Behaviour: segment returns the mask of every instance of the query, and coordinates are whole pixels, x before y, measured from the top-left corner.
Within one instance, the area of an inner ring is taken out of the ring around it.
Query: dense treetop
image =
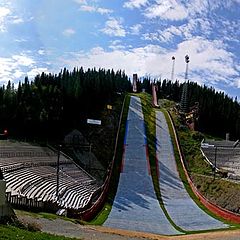
[[[199,104],[199,111],[198,130],[216,136],[224,138],[226,133],[230,133],[230,137],[234,140],[240,138],[240,105],[237,100],[237,98],[233,99],[227,95],[222,92],[217,92],[214,88],[205,86],[201,86],[196,83],[192,82],[188,82],[188,103],[189,107],[193,106],[197,101]],[[181,96],[182,92],[183,84],[178,81],[162,80],[164,81],[156,81],[158,88],[158,93],[157,91],[158,98],[166,98],[174,101],[178,103],[181,101]],[[145,89],[147,92],[151,93],[151,88],[150,79],[146,78],[141,82],[142,83],[138,82],[138,86]]]
[[[7,86],[0,87],[0,128],[9,128],[10,134],[22,136],[45,135],[58,135],[65,130],[78,126],[81,121],[85,121],[87,117],[95,117],[103,108],[105,104],[112,102],[117,93],[125,92],[130,90],[131,83],[125,73],[120,70],[116,72],[112,70],[96,69],[89,69],[85,71],[81,68],[74,68],[72,72],[65,68],[57,75],[43,73],[36,76],[34,80],[30,82],[26,76],[24,82],[19,82],[18,86],[16,90],[9,80]]]
[[[112,102],[118,93],[127,92],[131,91],[131,83],[126,74],[122,71],[117,71],[101,69],[96,70],[95,68],[84,71],[82,67],[70,71],[65,68],[57,75],[43,73],[36,76],[34,80],[30,82],[26,76],[24,81],[19,83],[17,88],[9,81],[7,85],[0,87],[0,129],[9,128],[10,134],[22,136],[29,135],[60,135],[77,126],[88,117],[91,118],[98,117],[98,115],[105,105]],[[196,83],[188,82],[188,101],[191,108],[197,101],[199,104],[199,113],[198,130],[207,133],[222,137],[228,132],[233,139],[238,139],[240,135],[240,105],[236,99],[234,100],[222,92],[217,92],[214,88],[210,88],[206,86],[200,86]],[[176,102],[180,102],[183,84],[178,81],[162,80],[164,81],[156,81],[158,88],[158,98],[167,98]],[[146,92],[151,93],[151,81],[149,77],[137,82],[138,90],[144,88]]]
[[[197,101],[199,104],[199,113],[198,130],[207,133],[212,134],[216,136],[224,137],[227,132],[230,133],[230,136],[235,139],[240,137],[240,106],[236,99],[234,100],[227,95],[222,92],[217,92],[214,88],[210,88],[206,86],[200,86],[196,83],[188,82],[188,104],[191,108]],[[176,82],[163,81],[163,82],[158,84],[160,89],[159,95],[169,98],[179,103],[181,96],[181,91],[183,85],[176,81]]]

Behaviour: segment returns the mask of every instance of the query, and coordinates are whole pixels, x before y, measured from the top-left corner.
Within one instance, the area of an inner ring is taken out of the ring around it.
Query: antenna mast
[[[187,113],[188,111],[188,82],[187,84],[188,76],[188,63],[190,62],[189,57],[187,54],[185,57],[186,66],[185,77],[185,81],[183,85],[182,94],[181,99],[180,108],[183,113]]]

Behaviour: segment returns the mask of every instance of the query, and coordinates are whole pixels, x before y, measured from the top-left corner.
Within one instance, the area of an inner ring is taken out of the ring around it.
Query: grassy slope
[[[192,179],[200,192],[208,199],[212,202],[228,210],[236,212],[239,212],[240,186],[240,184],[238,183],[231,182],[223,179],[217,178],[215,180],[211,177],[200,175],[193,173],[192,175]]]
[[[119,134],[119,138],[118,142],[116,155],[111,179],[109,188],[108,197],[106,202],[102,209],[96,217],[90,222],[88,222],[88,224],[101,225],[104,223],[108,216],[111,210],[114,199],[117,189],[119,179],[121,163],[122,159],[123,149],[123,144],[125,133],[125,126],[127,118],[129,105],[130,101],[130,95],[127,95],[126,98],[124,107],[123,112],[122,120]]]
[[[16,239],[17,240],[21,239],[30,240],[47,240],[45,239],[52,240],[58,240],[63,239],[61,240],[68,239],[75,239],[73,238],[69,238],[61,236],[56,236],[45,233],[37,232],[32,232],[12,226],[8,225],[1,225],[0,223],[0,239],[12,240]]]

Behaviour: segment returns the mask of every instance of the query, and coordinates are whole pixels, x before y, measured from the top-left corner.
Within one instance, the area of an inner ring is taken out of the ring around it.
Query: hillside
[[[240,184],[236,182],[230,181],[226,178],[222,178],[221,174],[217,174],[215,180],[211,166],[205,161],[200,150],[200,147],[202,139],[207,136],[209,138],[210,136],[197,131],[190,131],[187,127],[182,121],[179,115],[174,109],[175,103],[167,100],[161,100],[162,106],[167,108],[173,118],[180,142],[185,161],[185,164],[190,175],[195,185],[202,194],[208,199],[214,203],[226,209],[236,213],[240,213],[239,201],[240,197]]]

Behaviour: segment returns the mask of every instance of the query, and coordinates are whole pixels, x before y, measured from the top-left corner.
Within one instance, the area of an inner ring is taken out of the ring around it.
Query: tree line
[[[59,72],[59,74],[44,73],[37,75],[31,82],[27,77],[15,87],[10,81],[7,84],[0,87],[0,125],[1,131],[6,127],[9,131],[10,135],[19,136],[30,136],[43,137],[47,135],[49,137],[59,137],[67,130],[78,126],[88,118],[93,118],[98,117],[99,113],[102,111],[106,104],[111,104],[118,95],[131,89],[131,83],[126,74],[122,70],[117,71],[101,69],[87,69],[86,71],[82,68],[74,68],[72,72],[65,68]]]
[[[95,68],[85,70],[82,68],[74,68],[72,72],[64,68],[58,74],[44,73],[37,75],[31,82],[27,77],[15,87],[9,80],[8,84],[0,87],[0,129],[8,128],[11,135],[20,136],[58,136],[86,121],[86,118],[97,118],[106,104],[112,103],[118,94],[125,92],[132,92],[131,83],[124,71],[117,71],[101,69],[96,70]],[[201,86],[193,82],[188,82],[188,103],[191,108],[197,101],[199,104],[199,118],[197,124],[198,130],[215,136],[224,137],[227,131],[233,139],[238,139],[240,135],[240,105],[237,100],[230,97],[222,92],[218,92],[213,87]],[[165,98],[180,103],[183,85],[180,81],[161,80],[156,82],[158,90],[157,92],[158,98]],[[145,78],[136,82],[139,91],[144,88],[146,92],[151,93],[151,78]]]
[[[240,105],[236,98],[234,99],[230,97],[222,92],[218,92],[212,87],[208,87],[205,85],[201,86],[196,83],[192,82],[187,82],[188,88],[188,94],[187,98],[189,107],[194,106],[196,102],[199,104],[199,118],[197,124],[197,130],[215,136],[224,138],[226,133],[230,133],[230,138],[235,140],[240,138]],[[163,80],[161,81],[156,81],[157,86],[158,90],[157,92],[158,98],[165,98],[179,103],[181,99],[183,84],[178,81]],[[145,89],[145,91],[151,93],[151,81],[149,78],[145,78],[140,82],[138,82],[138,86]]]

